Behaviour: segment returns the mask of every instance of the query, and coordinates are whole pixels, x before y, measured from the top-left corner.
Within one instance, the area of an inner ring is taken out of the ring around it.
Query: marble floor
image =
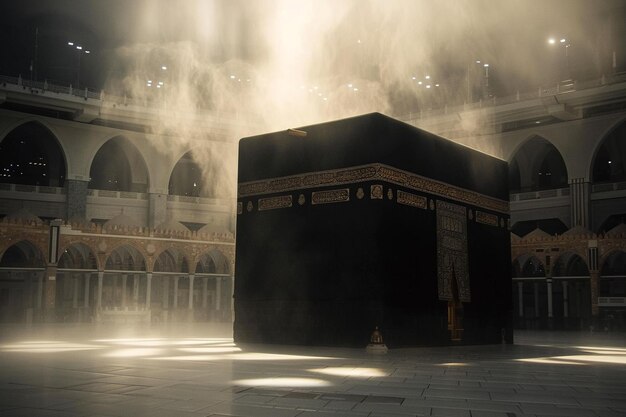
[[[197,324],[155,328],[118,328],[91,326],[35,326],[25,329],[4,326],[0,328],[0,416],[11,416],[208,416],[329,417],[352,416],[462,416],[466,417],[581,416],[626,417],[626,335],[553,332],[517,332],[515,345],[402,349],[392,350],[386,355],[371,355],[360,349],[247,346],[237,346],[232,341],[229,327]]]

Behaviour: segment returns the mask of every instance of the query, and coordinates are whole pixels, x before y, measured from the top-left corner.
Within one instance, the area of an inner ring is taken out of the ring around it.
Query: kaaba
[[[258,343],[350,347],[365,347],[377,326],[389,348],[432,345],[512,343],[512,307],[508,188],[508,163],[378,113],[361,116],[241,139],[239,145],[235,282],[234,295],[234,338],[237,343]]]

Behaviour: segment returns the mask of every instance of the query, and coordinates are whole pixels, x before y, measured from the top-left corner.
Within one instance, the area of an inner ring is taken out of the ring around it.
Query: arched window
[[[626,122],[622,122],[619,126],[610,133],[603,141],[596,154],[593,164],[592,182],[619,182],[626,181]]]
[[[196,274],[206,273],[229,274],[229,269],[228,262],[225,256],[220,252],[215,250],[208,253],[203,254],[200,259],[196,266]]]
[[[19,268],[45,268],[45,261],[42,253],[38,249],[37,247],[30,242],[26,241],[20,241],[6,249],[0,260],[0,267]]]
[[[605,297],[626,297],[626,252],[622,251],[615,251],[609,255],[602,265],[600,281],[600,296]]]
[[[140,252],[135,248],[129,245],[124,245],[115,249],[107,259],[105,269],[111,271],[146,271],[145,261]]]
[[[35,122],[28,122],[12,130],[0,143],[0,182],[6,183],[63,187],[66,174],[66,167],[65,158],[57,139],[49,130],[39,123]]]
[[[545,277],[545,269],[543,264],[537,258],[533,256],[528,259],[525,263],[520,274],[524,277]]]
[[[162,252],[158,257],[155,263],[154,272],[175,272],[188,273],[189,271],[187,260],[185,258],[180,252],[175,249],[171,248]]]
[[[552,272],[552,276],[559,277],[589,277],[589,270],[584,260],[579,255],[567,252],[560,255],[554,264]]]
[[[59,269],[76,269],[97,270],[97,262],[94,254],[88,246],[79,243],[71,246],[64,250],[59,259],[58,266]]]
[[[545,139],[540,137],[534,137],[525,143],[517,152],[509,164],[509,176],[510,192],[514,193],[567,187],[568,183],[568,179],[567,170],[564,161],[557,149],[549,142]]]
[[[90,181],[89,188],[94,189],[118,191],[146,192],[148,187],[148,172],[144,159],[133,144],[124,137],[115,137],[107,142],[99,149],[92,162],[90,170]]]
[[[194,157],[193,151],[189,151],[182,157],[175,166],[170,177],[168,194],[172,195],[202,197],[207,197],[210,193],[209,188],[202,169]]]

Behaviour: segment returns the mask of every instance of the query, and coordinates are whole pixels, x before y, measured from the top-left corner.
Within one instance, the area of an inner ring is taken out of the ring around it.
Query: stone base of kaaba
[[[242,139],[240,146],[235,291],[234,335],[236,342],[358,347],[367,345],[372,329],[378,325],[389,347],[434,345],[501,343],[503,328],[512,342],[511,314],[510,235],[508,228],[507,163],[378,114],[302,128],[307,137],[294,137],[283,132]]]

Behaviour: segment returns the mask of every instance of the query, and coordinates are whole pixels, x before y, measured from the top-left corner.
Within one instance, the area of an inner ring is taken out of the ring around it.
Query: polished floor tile
[[[441,416],[446,417],[610,417],[626,415],[626,335],[555,332],[516,332],[516,345],[459,346],[392,349],[385,355],[369,355],[362,349],[350,349],[238,345],[233,343],[229,326],[192,324],[167,327],[127,328],[79,325],[54,325],[25,328],[0,327],[0,416],[73,416],[110,417],[141,416],[222,417],[226,416],[311,417]]]

